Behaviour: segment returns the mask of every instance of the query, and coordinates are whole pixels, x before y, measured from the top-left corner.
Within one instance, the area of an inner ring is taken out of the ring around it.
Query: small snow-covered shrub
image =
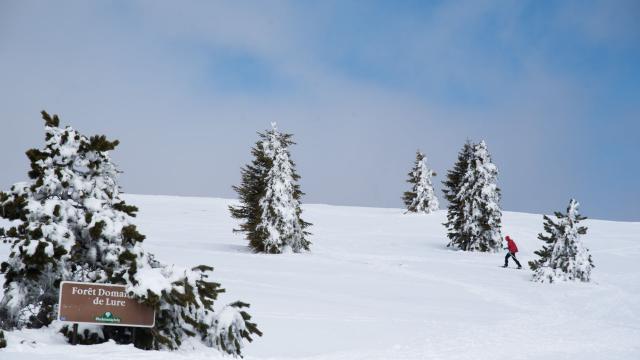
[[[251,334],[261,334],[253,323],[249,322],[251,318],[249,314],[242,310],[250,305],[238,301],[224,307],[217,317],[216,322],[216,326],[212,328],[211,339],[215,342],[215,346],[222,349],[228,353],[240,353],[242,345],[237,339],[247,338],[251,339]]]
[[[90,345],[102,343],[106,341],[103,331],[103,326],[98,325],[86,324],[78,324],[78,327],[76,339],[76,344],[85,345]],[[70,343],[72,341],[73,333],[73,327],[70,325],[63,325],[60,330],[60,331],[68,340]],[[115,329],[119,328],[113,327]]]
[[[555,212],[556,221],[544,215],[544,229],[546,234],[540,233],[537,237],[545,243],[542,249],[535,252],[539,259],[528,263],[534,272],[532,281],[545,282],[567,281],[576,280],[586,282],[590,281],[591,271],[594,266],[591,256],[581,240],[581,236],[586,234],[588,228],[578,224],[587,218],[579,214],[579,203],[571,198],[566,214]]]
[[[5,348],[7,346],[7,342],[4,336],[4,333],[1,329],[0,331],[0,349]]]

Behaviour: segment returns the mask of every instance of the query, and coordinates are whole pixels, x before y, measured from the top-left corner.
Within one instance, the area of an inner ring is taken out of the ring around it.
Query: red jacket
[[[515,243],[511,238],[507,237],[506,240],[507,240],[507,244],[509,252],[513,253],[517,253],[518,251],[518,249]]]

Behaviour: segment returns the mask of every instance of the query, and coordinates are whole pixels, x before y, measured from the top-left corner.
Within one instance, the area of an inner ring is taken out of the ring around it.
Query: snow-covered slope
[[[144,245],[164,262],[185,265],[212,264],[218,279],[227,290],[217,305],[239,299],[252,303],[251,313],[265,335],[246,348],[246,359],[566,359],[640,359],[640,223],[629,223],[588,220],[589,231],[584,239],[592,254],[595,264],[592,283],[537,284],[530,281],[531,271],[500,268],[504,254],[482,254],[458,252],[445,248],[444,211],[429,215],[403,215],[401,210],[320,205],[305,205],[304,219],[313,223],[312,252],[307,254],[263,255],[249,253],[241,234],[232,234],[235,223],[228,214],[229,199],[128,195],[127,202],[141,207],[137,222],[147,238]],[[91,358],[192,359],[217,357],[208,349],[182,350],[178,352],[146,352],[112,344],[87,347],[69,347],[55,333],[29,330],[8,334],[9,348],[0,351],[0,359]],[[504,212],[503,232],[512,236],[520,248],[519,258],[525,264],[542,244],[535,236],[542,230],[542,217],[538,215]],[[6,258],[8,245],[0,244],[0,258]]]

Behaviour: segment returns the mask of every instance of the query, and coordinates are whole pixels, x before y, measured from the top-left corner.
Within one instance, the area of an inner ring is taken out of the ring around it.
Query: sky
[[[639,1],[408,1],[53,1],[0,1],[0,190],[27,178],[26,149],[43,145],[42,109],[59,114],[63,125],[70,125],[87,135],[103,134],[122,143],[112,155],[123,172],[120,179],[124,192],[234,198],[231,186],[240,182],[240,168],[251,160],[249,149],[273,120],[298,143],[290,151],[300,173],[305,202],[380,207],[402,207],[401,198],[417,148],[426,153],[430,166],[439,174],[434,180],[439,195],[442,181],[466,139],[485,140],[499,171],[503,210],[546,213],[565,209],[571,197],[581,202],[582,213],[591,218],[640,221],[640,29]]]

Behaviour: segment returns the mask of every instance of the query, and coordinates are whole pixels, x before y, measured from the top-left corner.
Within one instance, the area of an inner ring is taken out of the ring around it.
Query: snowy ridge
[[[125,195],[126,202],[141,208],[135,222],[146,236],[145,247],[164,263],[187,267],[199,264],[214,265],[213,279],[222,283],[228,292],[220,296],[221,305],[239,299],[251,303],[251,312],[264,335],[245,348],[246,359],[540,359],[640,359],[640,223],[584,220],[589,229],[583,240],[593,258],[592,283],[569,283],[543,284],[530,281],[533,272],[527,270],[501,269],[504,253],[468,253],[446,249],[445,210],[428,215],[404,214],[402,209],[363,208],[311,204],[303,206],[308,221],[314,223],[311,253],[277,255],[251,254],[241,234],[231,233],[236,223],[229,215],[227,206],[236,202],[226,199],[160,196]],[[0,359],[79,359],[98,358],[121,359],[217,359],[215,351],[195,343],[176,352],[139,350],[112,344],[70,347],[60,335],[44,331],[25,330],[6,334],[10,347],[0,351]],[[536,257],[533,253],[543,245],[536,235],[542,231],[542,215],[503,212],[503,233],[512,236],[520,249],[518,256],[523,265]],[[0,258],[7,258],[9,245],[0,243]]]

